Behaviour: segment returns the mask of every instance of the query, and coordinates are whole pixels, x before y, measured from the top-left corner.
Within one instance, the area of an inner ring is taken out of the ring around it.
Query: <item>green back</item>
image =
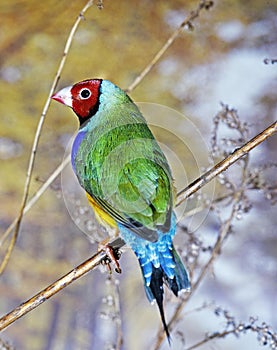
[[[120,93],[116,97],[108,99],[106,104],[96,113],[85,127],[86,134],[80,146],[74,161],[78,179],[84,189],[117,221],[132,228],[142,237],[151,241],[155,241],[157,237],[155,231],[159,229],[165,232],[169,230],[172,205],[172,178],[168,163],[164,155],[137,107],[122,90],[118,89]],[[136,230],[140,225],[144,229]]]

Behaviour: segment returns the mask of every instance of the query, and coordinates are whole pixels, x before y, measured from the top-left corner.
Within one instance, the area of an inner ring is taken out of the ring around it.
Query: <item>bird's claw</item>
[[[115,267],[115,271],[120,274],[122,270],[118,261],[121,255],[119,249],[115,249],[109,245],[108,244],[101,248],[105,251],[106,255],[106,259],[103,260],[107,267],[109,272],[111,272],[111,268],[110,264],[112,263]]]

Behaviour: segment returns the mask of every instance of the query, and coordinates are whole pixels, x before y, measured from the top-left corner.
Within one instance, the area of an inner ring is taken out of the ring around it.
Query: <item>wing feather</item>
[[[155,242],[158,238],[157,230],[168,232],[171,223],[173,182],[169,166],[163,153],[136,106],[131,104],[129,113],[128,106],[124,106],[124,117],[118,112],[116,121],[121,120],[120,125],[108,125],[111,121],[111,115],[101,115],[101,128],[96,120],[95,127],[87,131],[74,157],[74,166],[78,178],[81,185],[94,200],[101,207],[116,221],[133,231],[139,236],[149,241]],[[103,124],[104,118],[106,118],[106,124]],[[122,123],[123,118],[126,123]]]

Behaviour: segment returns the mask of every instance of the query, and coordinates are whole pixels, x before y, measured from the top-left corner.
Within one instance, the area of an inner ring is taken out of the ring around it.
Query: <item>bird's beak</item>
[[[71,92],[72,86],[69,86],[62,89],[53,95],[51,98],[59,102],[72,108],[72,96]]]

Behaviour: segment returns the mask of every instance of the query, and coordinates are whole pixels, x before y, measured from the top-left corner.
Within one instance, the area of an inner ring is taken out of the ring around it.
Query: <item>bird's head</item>
[[[99,103],[100,89],[102,81],[101,79],[91,79],[79,82],[72,86],[68,86],[62,89],[53,95],[52,98],[57,101],[72,108],[75,113],[78,117],[81,125],[97,112],[99,107]]]

